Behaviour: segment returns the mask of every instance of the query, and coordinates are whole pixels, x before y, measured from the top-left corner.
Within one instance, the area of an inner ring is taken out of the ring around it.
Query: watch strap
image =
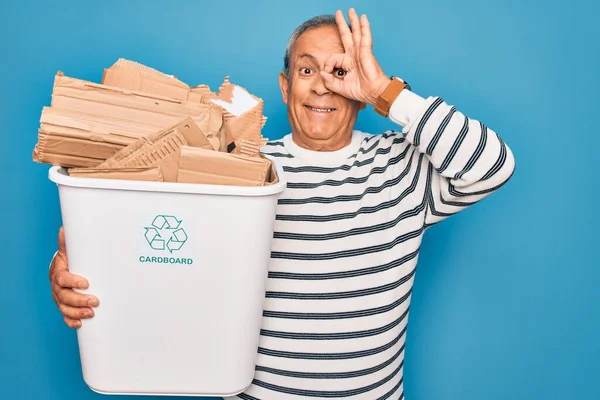
[[[402,91],[408,86],[407,83],[399,79],[392,77],[389,84],[384,91],[379,97],[376,102],[374,107],[376,112],[384,117],[388,117],[391,106],[394,101]]]

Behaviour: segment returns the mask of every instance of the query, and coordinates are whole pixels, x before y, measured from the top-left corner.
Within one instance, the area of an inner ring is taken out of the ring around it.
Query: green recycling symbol
[[[154,218],[154,220],[151,227],[145,227],[145,237],[151,248],[155,250],[163,250],[168,249],[171,254],[174,251],[180,250],[187,240],[188,238],[184,229],[180,227],[182,221],[173,216],[167,215],[159,215]]]

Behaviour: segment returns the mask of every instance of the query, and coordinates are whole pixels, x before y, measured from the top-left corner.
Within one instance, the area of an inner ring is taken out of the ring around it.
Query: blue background
[[[189,84],[207,83],[215,90],[225,75],[264,99],[268,121],[263,134],[272,139],[287,134],[289,127],[277,84],[285,43],[294,27],[311,16],[353,6],[370,16],[376,55],[387,74],[403,76],[421,96],[437,95],[498,132],[515,152],[516,176],[500,191],[467,211],[432,228],[426,235],[414,290],[406,356],[405,389],[408,400],[543,399],[598,399],[600,301],[597,247],[599,215],[597,205],[600,135],[597,129],[600,85],[599,6],[590,1],[466,0],[394,1],[283,1],[237,2],[197,1],[151,2],[145,1],[33,2],[20,0],[0,4],[0,145],[2,274],[0,278],[0,397],[7,399],[100,399],[82,381],[75,331],[66,327],[51,298],[47,272],[61,221],[56,187],[47,179],[47,166],[31,162],[42,106],[49,105],[54,74],[60,69],[70,76],[100,82],[102,70],[122,56],[173,74]],[[357,128],[374,132],[393,127],[369,108],[360,115]]]

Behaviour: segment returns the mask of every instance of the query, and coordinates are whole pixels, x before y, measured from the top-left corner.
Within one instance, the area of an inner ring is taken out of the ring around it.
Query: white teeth
[[[325,113],[335,111],[335,109],[331,108],[324,109],[311,107],[312,106],[306,106],[311,110],[317,112]]]

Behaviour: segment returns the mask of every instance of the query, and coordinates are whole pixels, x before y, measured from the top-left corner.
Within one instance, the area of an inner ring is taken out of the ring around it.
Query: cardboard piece
[[[100,168],[148,167],[160,165],[165,182],[176,182],[177,178],[179,159],[179,151],[182,145],[187,145],[205,149],[210,151],[214,151],[211,145],[191,118],[186,118],[176,125],[165,130],[153,134],[139,140],[123,149],[100,165]]]
[[[181,150],[177,182],[190,183],[217,184],[243,186],[261,186],[265,185],[271,169],[272,162],[264,157],[250,157],[241,155],[218,152],[186,146],[182,146]]]
[[[97,159],[88,157],[84,157],[72,155],[45,153],[40,157],[43,157],[43,163],[69,168],[70,167],[95,167],[102,163],[105,159]],[[35,153],[34,155],[34,161],[35,159]]]
[[[77,112],[85,113],[115,120],[125,120],[129,123],[144,124],[152,126],[158,130],[178,123],[182,118],[191,117],[215,150],[219,148],[219,140],[218,136],[223,122],[222,109],[218,106],[207,101],[200,103],[176,100],[171,98],[99,84],[65,76],[60,72],[56,75],[52,99],[51,107]]]
[[[263,146],[268,142],[268,139],[262,138],[259,142],[245,139],[241,139],[239,149],[239,153],[244,155],[251,156],[255,157],[260,155],[260,151]]]
[[[134,142],[137,138],[157,130],[153,128],[149,131],[140,127],[137,135],[128,128],[121,128],[109,123],[105,123],[100,120],[96,121],[86,121],[86,114],[67,112],[63,110],[44,107],[42,114],[40,128],[38,132],[38,141],[33,152],[33,161],[41,163],[53,163],[58,155],[66,155],[75,156],[69,165],[63,166],[85,167],[90,165],[87,159],[96,159],[102,161],[114,155],[117,151]],[[78,165],[77,160],[87,160]]]
[[[88,178],[113,179],[126,180],[154,181],[163,182],[164,181],[160,166],[155,167],[146,167],[128,168],[116,169],[94,168],[72,168],[68,170],[69,176]]]
[[[43,107],[40,121],[40,129],[52,133],[63,133],[70,136],[79,133],[81,138],[86,138],[90,135],[101,134],[111,135],[111,141],[123,141],[123,143],[130,143],[138,138],[154,132],[165,127],[157,127],[156,124],[149,124],[145,122],[136,122],[104,116],[100,116],[92,114],[53,107]]]
[[[34,156],[42,160],[47,159],[49,154],[80,154],[94,158],[103,160],[112,156],[118,152],[123,146],[107,143],[97,142],[73,138],[50,135],[47,135],[42,141],[44,144],[44,152],[38,152],[34,153]]]
[[[263,115],[263,110],[264,104],[263,100],[251,94],[245,89],[238,85],[230,84],[229,77],[225,77],[224,81],[216,94],[210,94],[210,101],[218,105],[223,108],[223,117],[227,140],[227,152],[239,153],[240,140],[244,139],[258,142],[262,139],[261,130],[267,120]]]
[[[110,67],[104,70],[102,84],[115,87],[153,94],[183,101],[202,102],[205,94],[211,92],[207,85],[200,85],[196,87],[191,87],[174,76],[165,74],[157,70],[142,64],[121,58]]]

